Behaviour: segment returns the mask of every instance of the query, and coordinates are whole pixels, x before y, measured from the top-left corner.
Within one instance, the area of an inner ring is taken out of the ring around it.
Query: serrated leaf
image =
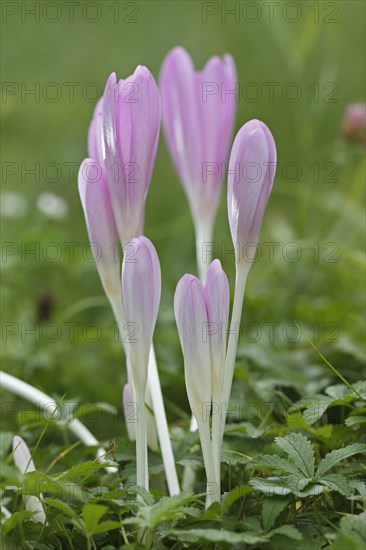
[[[321,479],[327,471],[343,460],[350,457],[362,452],[366,452],[366,446],[363,444],[355,443],[345,447],[331,452],[326,455],[321,461],[318,468],[318,475]]]
[[[266,478],[254,478],[250,480],[249,484],[255,488],[255,489],[260,491],[267,495],[278,495],[282,496],[287,495],[291,493],[291,489],[286,485],[285,480],[278,477],[270,477]]]
[[[95,472],[106,467],[111,465],[110,461],[105,463],[94,461],[87,461],[75,465],[57,477],[58,480],[68,480],[81,477],[86,477]]]
[[[239,499],[249,494],[254,490],[251,486],[247,485],[243,485],[235,488],[226,494],[224,502],[222,506],[222,513],[224,513],[229,509],[231,505]]]
[[[311,425],[318,421],[323,415],[333,401],[333,399],[329,397],[324,397],[313,403],[307,407],[303,413],[303,416],[307,423]]]
[[[366,418],[365,416],[353,415],[354,416],[349,416],[345,421],[346,426],[351,428],[353,429],[357,429],[361,427],[365,424],[366,424]]]
[[[305,476],[310,478],[314,476],[315,460],[313,448],[310,442],[306,437],[299,433],[290,433],[285,438],[281,437],[276,437],[275,440],[278,446],[284,450],[292,461]]]
[[[296,475],[300,473],[296,466],[284,458],[277,455],[264,455],[257,458],[252,462],[248,465],[255,465],[266,466],[277,469],[281,470],[287,473],[292,473]]]
[[[286,479],[286,483],[291,490],[294,494],[298,494],[300,492],[311,482],[311,478],[305,478],[302,476],[290,474]]]
[[[349,484],[346,478],[339,474],[329,474],[318,481],[324,485],[332,491],[336,491],[347,497],[352,493],[352,489]]]
[[[273,530],[268,534],[272,536],[275,535],[281,535],[286,536],[291,539],[299,541],[302,539],[302,535],[300,531],[293,526],[291,525],[283,525]]]
[[[289,501],[285,498],[273,497],[263,501],[262,510],[262,521],[263,527],[266,532],[269,531],[274,524],[277,518],[287,505]]]
[[[108,509],[106,506],[95,504],[85,504],[82,508],[82,516],[84,520],[85,526],[86,531],[90,534],[94,534],[99,522],[99,521]]]

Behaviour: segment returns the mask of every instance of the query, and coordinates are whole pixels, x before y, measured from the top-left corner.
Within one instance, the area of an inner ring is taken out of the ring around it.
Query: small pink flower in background
[[[348,140],[365,144],[366,142],[366,103],[358,103],[356,104],[352,104],[347,107],[343,120],[341,129],[341,133],[342,137]]]

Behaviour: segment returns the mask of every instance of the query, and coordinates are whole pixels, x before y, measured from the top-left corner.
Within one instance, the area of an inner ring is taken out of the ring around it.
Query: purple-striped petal
[[[211,58],[202,71],[196,71],[189,55],[183,48],[178,47],[173,49],[166,57],[162,65],[160,77],[160,88],[162,99],[162,115],[164,129],[169,150],[179,176],[188,196],[193,215],[201,219],[212,219],[215,214],[225,171],[225,166],[232,134],[235,112],[235,93],[229,94],[230,90],[235,92],[236,75],[234,62],[228,54],[222,59],[218,57]]]
[[[220,399],[223,386],[225,372],[226,344],[226,336],[228,327],[229,305],[230,300],[228,279],[222,268],[220,261],[216,259],[210,265],[207,274],[205,288],[209,323],[208,332],[210,336],[212,375],[212,391],[213,399]]]
[[[208,314],[204,287],[199,280],[191,275],[185,275],[180,280],[177,286],[174,299],[174,307],[177,326],[184,358],[186,390],[192,411],[198,422],[202,417],[202,407],[205,403],[207,408],[211,402],[211,367],[210,340],[206,330],[209,325]]]
[[[115,302],[120,295],[120,264],[118,256],[118,236],[115,224],[105,173],[103,167],[99,163],[92,159],[85,159],[80,167],[78,177],[79,191],[85,217],[92,250],[101,280],[106,293],[111,302]]]
[[[132,329],[128,331],[130,336],[126,343],[127,351],[130,355],[132,375],[135,389],[141,391],[145,389],[147,378],[147,371],[152,338],[160,303],[161,287],[161,276],[159,260],[155,248],[146,237],[142,236],[132,240],[126,248],[122,266],[122,295],[125,314],[125,323]]]
[[[157,86],[149,70],[143,66],[138,66],[133,75],[124,80],[118,82],[114,73],[108,79],[103,98],[103,132],[105,147],[105,163],[113,210],[120,239],[125,244],[142,233],[143,227],[145,201],[150,183],[158,143],[161,115],[160,97]]]
[[[238,243],[241,251],[249,243],[257,243],[264,213],[273,183],[276,165],[276,149],[273,137],[267,126],[259,120],[251,120],[242,127],[235,138],[230,157],[228,184],[228,214],[231,233],[234,244]]]
[[[92,120],[89,127],[88,134],[88,149],[89,157],[95,160],[102,165],[104,161],[105,157],[105,152],[103,130],[103,97],[101,97],[97,103],[94,112]]]

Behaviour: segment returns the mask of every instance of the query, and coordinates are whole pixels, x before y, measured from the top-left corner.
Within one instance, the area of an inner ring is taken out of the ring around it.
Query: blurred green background
[[[113,70],[121,78],[131,74],[138,63],[146,65],[157,79],[162,59],[173,46],[180,45],[188,49],[198,69],[214,54],[231,53],[235,59],[242,95],[237,105],[236,131],[250,118],[260,118],[271,128],[277,144],[279,166],[261,235],[262,257],[253,265],[248,284],[243,317],[245,336],[240,340],[235,393],[243,400],[255,394],[257,399],[270,399],[288,386],[287,396],[294,399],[307,391],[320,390],[336,379],[293,324],[297,322],[326,357],[351,381],[361,378],[365,360],[363,308],[365,263],[363,209],[365,161],[362,144],[346,142],[339,134],[346,105],[364,100],[365,3],[360,1],[316,2],[278,2],[271,23],[268,3],[238,2],[240,13],[235,17],[224,12],[234,3],[162,1],[97,2],[99,12],[82,0],[75,9],[73,22],[63,2],[60,20],[51,22],[60,13],[49,6],[38,23],[33,15],[21,12],[35,2],[3,2],[2,95],[2,192],[3,208],[2,368],[30,382],[50,394],[84,402],[108,402],[118,406],[126,370],[121,345],[116,341],[111,310],[102,290],[95,265],[84,257],[88,240],[76,182],[77,167],[86,155],[86,136],[97,93]],[[194,233],[187,203],[161,134],[157,158],[147,202],[145,233],[154,243],[160,256],[163,280],[163,296],[155,337],[155,344],[169,419],[187,426],[188,409],[183,376],[183,365],[173,314],[173,296],[176,283],[185,272],[195,273]],[[230,238],[226,210],[226,191],[224,185],[214,236],[233,291],[234,269]],[[52,192],[67,201],[67,214],[57,219],[46,215],[36,206],[41,193]],[[111,438],[126,429],[107,416],[90,428],[101,439]],[[271,260],[264,242],[278,242]],[[15,207],[12,192],[20,194],[26,201]],[[285,260],[284,253],[293,258],[300,248],[299,261]],[[75,257],[70,261],[69,246],[75,242]],[[23,92],[38,86],[37,97]],[[21,173],[35,167],[39,175]],[[24,252],[38,246],[37,256]],[[273,99],[267,83],[275,83]],[[59,89],[62,95],[55,101],[50,100]],[[38,2],[42,9],[51,2]],[[68,94],[73,85],[74,98]]]

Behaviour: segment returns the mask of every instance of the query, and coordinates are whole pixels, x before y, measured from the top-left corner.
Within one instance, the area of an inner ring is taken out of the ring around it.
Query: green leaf
[[[91,535],[97,532],[96,530],[98,526],[99,521],[108,509],[106,506],[95,504],[85,504],[82,508],[82,515],[84,520],[85,526],[86,531]]]
[[[262,521],[263,527],[266,532],[269,531],[274,524],[277,518],[287,505],[289,501],[285,498],[273,497],[263,501],[262,510]]]
[[[281,470],[287,473],[292,473],[296,475],[300,473],[296,466],[284,458],[277,455],[264,455],[257,458],[249,464],[251,466],[253,463],[255,467],[258,465]]]
[[[3,523],[1,531],[4,536],[8,535],[11,531],[15,529],[19,524],[31,518],[33,514],[33,512],[29,511],[23,511],[19,512],[14,513]]]
[[[94,527],[93,534],[98,534],[102,533],[116,529],[119,529],[121,526],[119,522],[111,520],[107,520],[99,523]]]
[[[287,495],[291,493],[291,489],[287,486],[285,480],[278,477],[269,477],[267,478],[254,478],[250,480],[249,484],[255,488],[255,489],[260,491],[269,496],[274,495],[278,495],[282,496]]]
[[[95,472],[108,466],[112,463],[104,463],[96,461],[87,461],[75,465],[71,467],[68,471],[63,472],[57,479],[62,480],[68,480],[82,477],[86,477]]]
[[[343,460],[352,456],[359,453],[366,451],[366,446],[363,444],[355,443],[345,447],[331,452],[326,455],[322,460],[319,465],[318,470],[318,475],[321,479],[325,473],[330,469]]]
[[[303,413],[304,418],[308,424],[312,425],[319,420],[334,400],[330,397],[323,396],[315,402],[308,406]]]
[[[294,540],[300,541],[302,539],[302,535],[298,529],[291,525],[283,525],[273,530],[268,534],[272,536],[275,535],[281,535],[285,536]]]
[[[289,457],[298,468],[305,476],[310,478],[314,476],[315,460],[313,448],[308,439],[300,433],[290,433],[284,438],[280,437],[276,437],[275,440],[278,446],[284,450],[289,456]]]
[[[222,513],[226,512],[234,502],[250,493],[254,490],[251,486],[247,485],[244,485],[237,487],[230,491],[231,492],[226,493],[225,499],[222,506]]]
[[[174,530],[170,533],[180,539],[184,536],[189,536],[188,540],[192,541],[199,539],[217,543],[221,542],[233,545],[242,543],[255,544],[265,542],[269,539],[267,535],[262,536],[256,533],[246,532],[245,531],[240,533],[230,531],[222,529],[215,529],[211,528],[205,529],[201,528],[197,529]]]
[[[347,480],[344,476],[337,474],[329,474],[318,481],[324,485],[332,491],[336,491],[347,497],[352,494],[352,489],[349,484]]]
[[[366,545],[365,523],[366,519],[366,512],[364,512],[359,515],[347,515],[342,518],[340,524],[340,530],[336,539],[329,549],[330,550],[344,550],[349,548],[353,550],[364,550]]]
[[[345,421],[346,426],[351,428],[353,429],[357,429],[363,427],[364,424],[366,424],[366,417],[364,416],[357,415],[353,415],[348,417]]]

